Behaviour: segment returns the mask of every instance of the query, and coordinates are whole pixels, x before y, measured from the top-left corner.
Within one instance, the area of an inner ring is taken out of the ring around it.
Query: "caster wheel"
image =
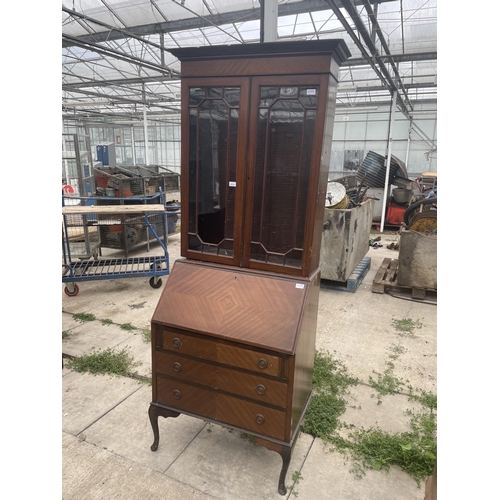
[[[66,286],[64,290],[67,296],[71,297],[75,296],[79,293],[79,289],[78,285],[75,284],[73,287],[73,291],[72,291]]]
[[[161,287],[162,286],[162,282],[161,278],[158,279],[156,283],[155,282],[155,277],[151,277],[149,281],[149,283],[151,287],[156,289]]]

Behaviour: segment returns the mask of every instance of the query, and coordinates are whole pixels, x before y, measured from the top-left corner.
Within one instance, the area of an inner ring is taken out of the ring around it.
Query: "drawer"
[[[241,347],[223,343],[211,337],[204,337],[192,336],[185,334],[164,329],[163,332],[163,343],[162,347],[166,350],[221,363],[276,377],[280,376],[281,358],[277,356],[271,355]]]
[[[216,417],[219,422],[225,423],[281,440],[285,440],[285,433],[286,413],[283,411],[272,409],[256,404],[240,400],[231,396],[221,395],[217,395],[217,408]]]
[[[217,375],[216,366],[207,363],[202,361],[198,361],[183,357],[175,353],[169,353],[158,351],[154,351],[155,363],[155,368],[157,373],[184,380],[194,382],[212,387],[216,387]]]
[[[217,344],[212,338],[204,339],[164,329],[163,332],[163,348],[166,350],[172,351],[201,358],[215,361],[217,358]]]
[[[221,363],[230,365],[277,377],[280,375],[280,358],[279,357],[226,344],[219,343],[218,346],[217,361]]]
[[[156,376],[157,402],[161,403],[202,416],[210,418],[215,418],[216,414],[216,394],[211,391],[203,389],[177,381],[166,379],[160,376]]]
[[[285,408],[287,396],[287,384],[276,380],[272,380],[262,377],[225,368],[219,367],[217,370],[217,376],[216,387],[224,391],[239,395]]]

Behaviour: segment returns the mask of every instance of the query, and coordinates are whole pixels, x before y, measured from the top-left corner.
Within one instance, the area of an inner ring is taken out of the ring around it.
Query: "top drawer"
[[[228,365],[233,366],[276,377],[280,376],[280,367],[281,357],[265,353],[227,344],[216,340],[211,337],[196,337],[178,332],[163,329],[163,343],[161,347],[167,350],[217,362]]]
[[[205,359],[215,361],[217,360],[217,343],[210,339],[205,339],[163,329],[163,348],[170,351],[181,353]]]

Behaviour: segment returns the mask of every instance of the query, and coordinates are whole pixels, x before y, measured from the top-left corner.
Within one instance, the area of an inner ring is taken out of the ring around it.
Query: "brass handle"
[[[173,370],[176,372],[180,372],[182,369],[182,367],[180,363],[178,362],[174,362],[173,366]]]
[[[256,423],[260,425],[264,424],[265,420],[264,416],[261,414],[257,414],[255,418]]]
[[[268,363],[267,362],[264,358],[260,358],[258,361],[258,367],[262,369],[266,369],[268,367]]]
[[[181,391],[176,389],[176,390],[173,391],[173,395],[176,400],[181,399],[182,396]]]
[[[173,346],[176,348],[180,348],[182,345],[182,341],[178,338],[174,338],[172,342]]]
[[[258,385],[257,385],[255,389],[258,394],[260,395],[264,395],[266,392],[266,387],[264,385],[260,384]]]

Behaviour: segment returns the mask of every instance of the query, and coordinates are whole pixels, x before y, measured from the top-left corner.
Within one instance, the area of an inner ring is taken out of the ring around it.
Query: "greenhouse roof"
[[[180,109],[180,62],[167,50],[180,47],[258,43],[261,39],[261,6],[259,0],[78,0],[62,0],[62,65],[63,117],[71,118],[102,119],[115,123],[142,120],[145,108],[150,118],[165,119],[177,115]],[[437,0],[282,0],[278,0],[278,16],[276,37],[277,41],[343,38],[352,55],[340,68],[337,106],[355,110],[389,103],[396,92],[398,107],[407,117],[428,105],[435,106],[437,99]]]

